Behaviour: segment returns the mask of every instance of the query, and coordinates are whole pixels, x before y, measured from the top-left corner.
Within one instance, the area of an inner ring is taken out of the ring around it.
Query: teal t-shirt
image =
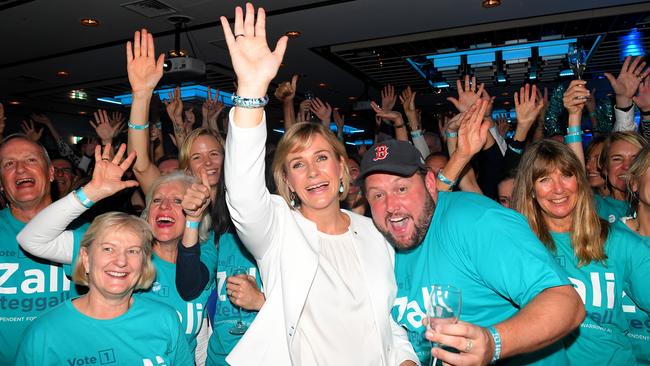
[[[650,365],[650,309],[643,310],[625,293],[629,290],[625,289],[622,300],[623,310],[628,323],[628,338],[632,344],[633,351],[639,364]],[[639,235],[622,222],[620,220],[615,224],[619,225],[633,234],[643,241],[645,245],[650,247],[650,237],[645,237]]]
[[[493,201],[480,195],[462,192],[441,192],[429,229],[421,245],[411,250],[397,252],[395,258],[395,271],[398,290],[392,314],[396,322],[407,329],[410,341],[423,365],[430,364],[430,342],[424,338],[425,328],[422,323],[432,284],[450,284],[462,290],[462,307],[460,319],[484,327],[494,325],[511,317],[543,290],[552,287],[569,284],[566,273],[556,263],[553,257],[532,232],[523,216],[512,210],[504,208]],[[510,360],[516,364],[564,364],[566,357],[559,342],[543,352],[523,356]]]
[[[214,243],[214,234],[210,232],[209,239],[205,242],[201,244],[201,260],[206,266],[211,275],[204,291],[195,299],[191,301],[184,301],[181,297],[176,288],[175,277],[176,279],[176,267],[175,263],[166,262],[154,253],[152,257],[152,262],[156,270],[156,277],[153,282],[151,288],[145,291],[136,292],[141,296],[158,301],[175,309],[179,318],[191,352],[194,353],[197,343],[196,338],[201,329],[202,321],[207,315],[205,311],[205,307],[209,296],[215,285],[214,274],[216,272],[217,256],[217,252]],[[77,259],[79,251],[79,245],[75,243],[73,259],[73,266]]]
[[[569,279],[585,304],[586,316],[580,327],[564,339],[569,359],[573,364],[616,365],[631,365],[635,364],[631,343],[626,334],[628,330],[628,323],[625,317],[622,306],[623,291],[629,289],[629,296],[647,309],[650,304],[650,288],[647,281],[650,276],[650,250],[640,239],[618,225],[610,225],[610,232],[604,247],[608,258],[605,263],[593,261],[578,268],[578,261],[571,246],[569,233],[551,233],[557,248],[556,255],[558,262],[569,274]]]
[[[211,322],[213,331],[209,341],[206,365],[216,365],[223,366],[227,365],[225,358],[235,346],[242,336],[230,334],[229,330],[236,324],[239,319],[238,310],[229,300],[226,293],[226,278],[232,275],[234,270],[238,267],[247,267],[249,275],[254,276],[258,286],[261,290],[261,282],[255,260],[235,234],[225,233],[220,238],[218,247],[217,282],[215,290],[216,304],[216,310]],[[250,326],[258,312],[241,309],[242,320]]]
[[[194,361],[189,349],[177,316],[172,308],[164,304],[134,295],[133,303],[127,312],[113,319],[102,320],[91,318],[79,312],[69,300],[45,314],[28,328],[20,345],[15,362],[16,366],[27,365],[51,366],[70,365],[152,365],[194,365]]]
[[[595,193],[594,197],[596,205],[596,210],[599,216],[606,220],[610,223],[614,223],[624,217],[630,214],[630,208],[629,204],[625,201],[617,200],[609,196],[604,197]]]
[[[26,328],[45,311],[56,306],[77,295],[74,284],[67,278],[61,265],[43,260],[30,255],[19,247],[16,237],[25,225],[11,214],[10,208],[0,210],[0,365],[10,365],[14,357],[18,344]],[[85,226],[81,229],[73,231],[74,241],[78,244],[87,226]]]

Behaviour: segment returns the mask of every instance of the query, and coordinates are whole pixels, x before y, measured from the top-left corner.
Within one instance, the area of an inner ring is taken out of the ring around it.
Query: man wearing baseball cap
[[[395,268],[398,291],[392,314],[397,322],[408,330],[410,340],[423,365],[428,363],[432,355],[449,364],[486,364],[505,358],[514,364],[554,365],[567,363],[560,340],[579,325],[584,317],[584,306],[568,280],[566,274],[532,232],[523,216],[480,195],[464,192],[438,192],[437,185],[449,188],[473,154],[482,148],[487,128],[482,121],[484,107],[480,100],[464,117],[459,133],[457,150],[438,177],[427,171],[420,153],[408,142],[391,140],[375,144],[363,157],[360,176],[376,227],[396,249]],[[426,332],[425,321],[431,288],[433,284],[454,286],[462,290],[462,310],[457,324],[435,324],[433,331]],[[431,347],[427,339],[460,351],[456,353],[443,348]]]

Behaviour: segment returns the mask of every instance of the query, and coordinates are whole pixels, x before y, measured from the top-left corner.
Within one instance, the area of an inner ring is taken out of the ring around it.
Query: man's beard
[[[402,243],[397,240],[390,231],[389,229],[384,230],[378,226],[374,219],[373,222],[376,227],[390,244],[397,250],[408,250],[413,249],[420,245],[424,239],[428,231],[435,207],[435,203],[429,194],[425,194],[425,200],[423,210],[421,216],[414,224],[415,229],[412,236],[408,239],[406,243]],[[388,220],[387,216],[386,220]]]

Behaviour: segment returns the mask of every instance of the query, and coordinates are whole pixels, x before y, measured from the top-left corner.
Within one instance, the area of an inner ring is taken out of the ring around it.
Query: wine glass
[[[569,47],[567,55],[567,59],[570,67],[573,71],[574,75],[581,80],[581,77],[586,67],[587,59],[587,54],[581,45],[576,43],[572,43]]]
[[[242,335],[248,330],[248,325],[243,321],[241,311],[241,307],[235,306],[237,309],[239,319],[233,327],[229,329],[229,333],[233,335]],[[232,276],[243,275],[247,275],[247,268],[242,266],[236,267],[233,271]]]
[[[461,290],[451,285],[432,285],[431,290],[429,306],[427,308],[427,312],[428,320],[427,325],[430,329],[434,328],[436,324],[454,324],[458,321],[461,311],[461,302],[462,304]],[[433,358],[431,365],[435,366],[437,362],[437,358]],[[432,342],[432,347],[436,347],[439,345]]]

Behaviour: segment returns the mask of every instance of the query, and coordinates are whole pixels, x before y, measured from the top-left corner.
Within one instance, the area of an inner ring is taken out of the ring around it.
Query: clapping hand
[[[126,188],[138,186],[138,182],[134,180],[130,180],[122,181],[122,177],[126,171],[131,165],[135,159],[137,153],[133,152],[123,159],[126,149],[126,145],[122,143],[115,155],[111,159],[111,145],[109,142],[103,149],[99,144],[95,148],[95,165],[91,181],[84,187],[84,192],[92,201],[96,202],[102,199],[110,196]]]

